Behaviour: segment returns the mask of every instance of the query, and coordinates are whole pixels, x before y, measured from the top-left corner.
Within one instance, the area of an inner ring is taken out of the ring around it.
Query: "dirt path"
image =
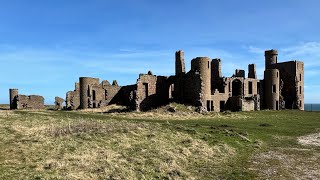
[[[304,146],[303,148],[277,148],[268,152],[264,152],[257,154],[252,158],[251,163],[252,163],[251,170],[258,172],[258,177],[262,179],[320,179],[320,152],[318,147],[320,146],[320,133],[317,133],[299,137],[297,140],[300,144]]]

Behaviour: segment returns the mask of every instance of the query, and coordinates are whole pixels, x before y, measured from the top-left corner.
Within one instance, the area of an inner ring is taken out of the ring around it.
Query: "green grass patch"
[[[172,104],[178,112],[170,113],[163,110],[140,113],[98,113],[55,111],[8,111],[4,110],[0,111],[0,165],[0,179],[251,179],[272,178],[270,179],[304,177],[318,178],[319,160],[320,148],[316,146],[298,144],[297,137],[320,132],[320,113],[314,112],[288,111],[270,111],[227,113],[213,113],[205,115],[192,112],[188,107]]]

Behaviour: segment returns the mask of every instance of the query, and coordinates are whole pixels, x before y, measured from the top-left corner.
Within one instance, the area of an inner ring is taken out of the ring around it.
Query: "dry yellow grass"
[[[67,118],[59,119],[59,116],[46,116],[51,112],[34,111],[28,116],[19,113],[11,116],[12,120],[7,126],[13,133],[4,140],[11,143],[10,147],[7,147],[6,156],[0,156],[3,160],[1,166],[8,168],[13,167],[20,168],[28,166],[12,176],[8,170],[1,177],[11,177],[20,178],[25,177],[50,179],[54,178],[63,179],[137,179],[162,178],[181,179],[179,178],[198,179],[199,177],[198,170],[206,170],[212,175],[219,172],[221,168],[236,152],[233,148],[225,144],[210,145],[206,142],[202,140],[193,138],[190,134],[178,131],[174,132],[169,128],[157,123],[118,121],[111,119],[104,121],[89,119],[77,119]]]

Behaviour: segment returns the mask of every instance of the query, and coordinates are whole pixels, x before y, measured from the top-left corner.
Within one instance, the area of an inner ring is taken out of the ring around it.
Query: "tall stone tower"
[[[256,65],[254,64],[249,64],[248,67],[248,72],[249,70],[248,74],[248,78],[250,78],[257,79],[256,70]]]
[[[175,68],[176,76],[180,76],[184,74],[185,74],[185,67],[184,56],[184,52],[181,50],[180,50],[176,52],[175,55]]]
[[[212,77],[222,78],[220,77],[222,77],[221,64],[221,59],[217,58],[216,59],[212,59],[211,66],[211,71]]]
[[[211,59],[207,57],[197,57],[191,61],[191,70],[199,73],[201,82],[201,94],[200,99],[202,103],[202,105],[205,109],[208,105],[207,104],[211,99]]]
[[[98,85],[99,83],[99,79],[97,78],[83,77],[81,77],[79,78],[80,82],[80,109],[85,109],[93,107],[91,103],[94,101],[95,92],[92,91],[92,86],[94,85]]]
[[[216,89],[220,90],[221,84],[221,80],[220,80],[222,76],[221,65],[221,59],[217,58],[213,59],[212,58],[211,65],[211,89],[214,91]]]
[[[272,65],[275,64],[277,64],[277,58],[278,54],[277,50],[272,49],[270,50],[265,51],[265,70],[270,69],[272,69]]]
[[[10,99],[10,110],[16,109],[18,108],[17,106],[16,99],[19,93],[18,89],[9,89]]]
[[[279,110],[280,104],[279,105],[280,95],[279,91],[280,87],[280,79],[279,70],[277,69],[268,69],[264,71],[265,90],[265,103],[266,109],[275,110]]]

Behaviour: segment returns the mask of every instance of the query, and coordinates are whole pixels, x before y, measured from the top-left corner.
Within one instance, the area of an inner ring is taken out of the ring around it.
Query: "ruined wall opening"
[[[214,105],[213,101],[209,100],[207,100],[207,111],[210,111],[208,112],[213,111],[214,111]]]
[[[211,111],[211,105],[210,100],[207,100],[207,111]]]
[[[276,110],[279,110],[279,101],[276,101]]]
[[[252,82],[250,81],[248,85],[248,94],[252,94],[253,89],[252,91],[253,88],[252,87]]]
[[[232,96],[240,96],[242,93],[242,84],[240,80],[237,79],[233,81],[232,84]]]
[[[260,94],[260,82],[257,82],[257,94]]]
[[[300,85],[299,90],[300,94],[302,94],[302,87]]]
[[[148,97],[148,83],[143,83],[143,84],[145,91],[145,97]]]
[[[92,98],[95,102],[96,98],[96,91],[94,89],[92,92]]]
[[[225,109],[225,101],[220,101],[220,112],[223,112]]]
[[[272,92],[275,93],[276,93],[276,85],[273,85],[272,88]]]

